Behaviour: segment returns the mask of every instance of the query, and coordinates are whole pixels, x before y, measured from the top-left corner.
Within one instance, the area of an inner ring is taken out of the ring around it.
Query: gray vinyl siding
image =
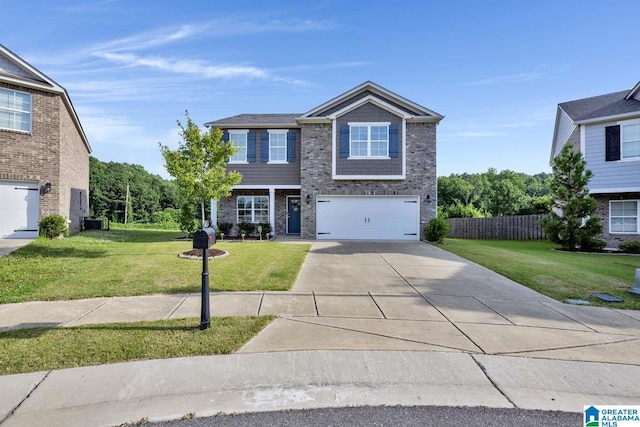
[[[569,116],[561,109],[560,109],[558,129],[557,136],[557,144],[555,147],[555,152],[551,154],[553,158],[559,154],[566,143],[570,138],[577,127],[573,122]],[[577,148],[579,149],[579,145]]]
[[[587,162],[587,167],[594,173],[588,185],[591,192],[605,189],[638,187],[640,184],[640,160],[635,160],[605,161],[605,127],[618,124],[616,122],[608,122],[585,126],[585,159]]]
[[[401,175],[403,162],[402,155],[402,119],[395,115],[377,106],[370,103],[366,103],[358,108],[336,119],[337,138],[336,169],[336,175]],[[397,158],[384,159],[378,160],[341,158],[339,155],[340,139],[340,130],[342,125],[346,125],[351,122],[389,122],[398,126],[399,154]]]
[[[300,166],[301,136],[300,129],[289,129],[289,132],[296,132],[295,161],[285,164],[270,164],[260,161],[261,143],[260,138],[260,134],[268,129],[250,129],[256,132],[256,162],[245,164],[228,164],[227,170],[234,170],[240,172],[243,176],[240,185],[300,185]]]
[[[320,111],[314,114],[314,116],[322,117],[327,116],[348,106],[367,96],[371,95],[401,110],[413,115],[420,115],[424,114],[418,111],[410,110],[388,99],[367,90],[355,95],[344,101],[328,109]]]

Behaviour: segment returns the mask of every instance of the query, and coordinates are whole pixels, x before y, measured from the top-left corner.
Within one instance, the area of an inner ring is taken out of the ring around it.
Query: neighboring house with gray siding
[[[551,154],[552,161],[567,143],[582,153],[593,176],[588,185],[590,193],[598,201],[596,214],[603,220],[603,238],[609,247],[616,247],[623,242],[633,240],[640,240],[640,222],[638,218],[640,211],[640,81],[632,89],[558,104]]]
[[[207,127],[223,129],[223,138],[233,142],[239,151],[230,159],[228,168],[243,174],[243,181],[234,188],[232,195],[212,205],[213,223],[235,223],[234,232],[240,222],[271,223],[275,235],[299,235],[308,239],[415,240],[421,239],[425,224],[436,215],[436,127],[443,116],[371,82],[366,82],[302,114],[242,114],[205,123]]]
[[[0,238],[30,238],[38,236],[38,223],[43,216],[59,214],[67,218],[71,232],[80,231],[83,217],[88,213],[89,164],[90,146],[66,90],[5,47],[0,44],[0,144],[3,148],[0,152]]]

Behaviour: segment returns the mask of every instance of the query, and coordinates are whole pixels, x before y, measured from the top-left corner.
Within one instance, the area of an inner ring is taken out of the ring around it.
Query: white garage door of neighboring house
[[[419,196],[317,196],[317,238],[327,240],[419,240]]]
[[[34,238],[38,236],[39,204],[39,185],[36,183],[14,182],[0,182],[0,238]]]

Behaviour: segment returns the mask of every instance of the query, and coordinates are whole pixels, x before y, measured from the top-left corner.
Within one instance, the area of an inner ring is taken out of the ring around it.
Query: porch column
[[[211,227],[215,227],[217,230],[217,202],[215,199],[211,199],[210,201],[211,217],[211,221],[210,225]]]
[[[274,236],[276,235],[275,216],[275,191],[276,191],[275,187],[269,187],[269,221],[271,225],[272,229],[272,235]]]

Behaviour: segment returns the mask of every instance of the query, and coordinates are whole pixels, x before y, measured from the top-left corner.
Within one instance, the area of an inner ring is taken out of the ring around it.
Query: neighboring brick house
[[[70,232],[80,231],[83,217],[88,213],[89,166],[90,146],[66,90],[5,47],[0,44],[0,144],[2,148],[0,155],[0,238],[27,238],[38,237],[38,221],[45,215],[60,214],[68,219]]]
[[[443,116],[396,94],[372,82],[366,82],[303,114],[244,114],[209,122],[204,125],[224,130],[224,139],[233,141],[240,150],[230,160],[228,167],[241,173],[244,177],[231,196],[212,205],[213,223],[270,222],[276,235],[299,235],[308,239],[419,240],[428,221],[436,216],[437,206],[436,143],[436,127]]]
[[[597,201],[597,210],[595,214],[602,219],[603,229],[602,239],[606,241],[608,247],[616,247],[622,242],[640,239],[640,223],[638,219],[640,211],[640,81],[632,89],[558,104],[551,154],[552,161],[567,143],[582,153],[593,176],[588,185],[590,193]]]

